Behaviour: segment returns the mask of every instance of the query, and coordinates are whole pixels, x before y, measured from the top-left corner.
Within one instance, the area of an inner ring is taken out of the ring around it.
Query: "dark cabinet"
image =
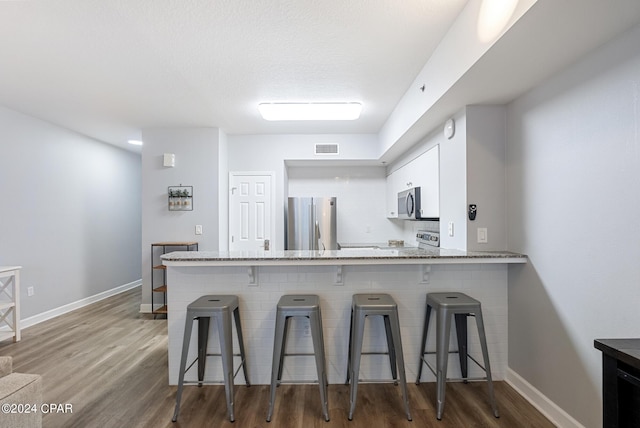
[[[640,427],[640,339],[599,339],[594,341],[594,347],[602,352],[603,364],[603,428],[617,428]]]

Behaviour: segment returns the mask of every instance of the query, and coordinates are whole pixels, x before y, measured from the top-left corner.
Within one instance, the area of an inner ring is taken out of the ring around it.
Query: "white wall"
[[[439,146],[440,176],[440,221],[441,247],[473,251],[490,251],[506,249],[505,149],[506,137],[506,110],[504,106],[475,105],[466,107],[454,115],[455,131],[451,140],[444,137],[443,124],[435,129],[390,165],[387,171],[392,172],[402,167],[426,151],[437,145]],[[488,228],[488,244],[477,244],[477,227]],[[421,226],[407,222],[404,226],[406,236],[410,239]],[[475,221],[468,220],[468,206],[471,202],[478,206],[478,214]],[[453,236],[448,236],[448,223],[453,222]]]
[[[228,142],[227,135],[221,130],[219,131],[218,170],[218,176],[219,184],[218,189],[219,193],[218,208],[219,222],[218,226],[219,228],[219,250],[223,251],[228,250],[229,242],[229,217],[228,213],[229,201],[229,192],[225,190],[229,189],[228,151]]]
[[[218,128],[164,128],[143,130],[142,171],[142,275],[143,281],[141,310],[146,311],[150,310],[151,298],[151,259],[150,244],[154,242],[179,241],[198,241],[200,250],[217,250],[219,242],[219,172],[219,146],[220,132]],[[193,186],[193,211],[168,211],[168,201],[167,196],[168,186]],[[175,167],[171,168],[163,166],[163,153],[175,153]],[[195,225],[203,225],[203,235],[195,235]]]
[[[640,262],[640,197],[640,26],[635,28],[508,106],[507,180],[509,249],[528,254],[531,263],[509,269],[509,367],[586,427],[601,427],[601,354],[592,347],[595,338],[638,337],[640,325]]]
[[[411,129],[425,115],[432,111],[449,107],[437,106],[444,96],[490,49],[538,0],[519,0],[511,16],[502,28],[498,28],[487,40],[481,40],[478,34],[479,16],[484,2],[480,0],[472,0],[467,3],[451,27],[400,101],[380,131],[380,154],[393,150],[393,144],[415,131]],[[424,92],[418,89],[425,84]]]
[[[445,248],[467,250],[467,218],[466,214],[467,196],[467,135],[466,110],[464,109],[453,116],[455,123],[455,135],[450,139],[445,138],[443,132],[443,126],[439,127],[427,135],[419,142],[392,163],[388,168],[389,173],[397,170],[434,146],[439,145],[440,168],[440,223],[441,247]],[[415,241],[415,230],[422,228],[424,222],[414,222],[404,221],[405,239]],[[454,236],[448,236],[448,222],[454,222]]]
[[[333,161],[364,160],[377,158],[377,135],[361,134],[352,135],[242,135],[228,136],[228,167],[230,172],[245,171],[274,171],[276,179],[276,235],[272,240],[272,249],[284,249],[285,224],[284,216],[288,191],[287,174],[284,160],[322,160]],[[339,156],[314,156],[314,147],[315,143],[339,143]]]
[[[383,243],[391,239],[402,239],[402,228],[386,219],[386,168],[381,167],[288,167],[288,192],[290,197],[301,196],[312,196],[316,197],[331,196],[337,197],[337,238],[339,243]]]
[[[5,108],[0,107],[0,182],[2,190],[0,201],[0,265],[23,265],[21,276],[21,316],[25,319],[136,281],[140,280],[140,239],[141,227],[140,204],[140,156],[136,154],[91,139]],[[34,287],[35,295],[27,298],[27,287]]]
[[[440,221],[441,247],[448,248],[466,250],[467,246],[466,212],[467,196],[467,178],[466,163],[467,159],[466,116],[465,111],[463,110],[453,116],[455,123],[455,135],[450,139],[446,139],[440,129],[434,134],[434,138],[440,141]],[[448,222],[453,222],[454,228],[454,236],[448,236]]]

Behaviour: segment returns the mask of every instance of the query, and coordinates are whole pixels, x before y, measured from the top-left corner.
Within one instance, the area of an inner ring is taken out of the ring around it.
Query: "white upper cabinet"
[[[409,164],[410,168],[413,187],[421,187],[421,217],[426,218],[439,218],[439,160],[439,146],[435,146],[417,158]]]
[[[398,218],[398,192],[399,192],[411,186],[406,185],[410,182],[409,181],[407,172],[404,168],[400,168],[388,176],[387,177],[386,190],[387,212],[387,218]]]
[[[397,207],[397,193],[412,187],[421,187],[421,217],[426,218],[439,218],[439,146],[435,146],[392,173],[387,178],[386,194],[387,206],[387,218],[398,218]]]

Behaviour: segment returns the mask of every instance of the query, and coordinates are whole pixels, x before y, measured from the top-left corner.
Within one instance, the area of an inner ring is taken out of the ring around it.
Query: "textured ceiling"
[[[30,0],[0,0],[0,104],[33,115],[105,142],[134,149],[125,142],[146,127],[219,127],[229,134],[378,133],[429,58],[464,8],[490,0]],[[403,134],[383,156],[387,162],[439,125],[449,116],[467,104],[506,103],[640,21],[640,0],[527,0],[535,5],[474,64]],[[266,122],[258,116],[257,104],[276,101],[358,101],[364,104],[361,119],[350,122]],[[450,54],[465,53],[465,39]]]
[[[46,1],[0,1],[0,104],[49,120],[106,142],[120,144],[144,127],[189,126],[219,127],[229,134],[276,133],[377,133],[465,4],[465,0],[113,0],[50,0]],[[359,121],[314,124],[265,122],[258,116],[258,102],[285,101],[361,101],[364,107]]]

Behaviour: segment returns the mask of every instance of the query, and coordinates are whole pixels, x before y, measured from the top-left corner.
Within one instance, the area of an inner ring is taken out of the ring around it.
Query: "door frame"
[[[271,250],[276,249],[278,244],[276,237],[276,199],[277,199],[275,191],[276,187],[275,183],[276,175],[275,171],[229,171],[229,178],[228,194],[227,225],[228,234],[227,241],[227,248],[231,250],[231,233],[230,226],[232,210],[232,192],[233,188],[232,184],[236,177],[249,176],[269,176],[271,184],[270,188],[271,196],[270,200],[271,210],[271,215],[270,236]]]

